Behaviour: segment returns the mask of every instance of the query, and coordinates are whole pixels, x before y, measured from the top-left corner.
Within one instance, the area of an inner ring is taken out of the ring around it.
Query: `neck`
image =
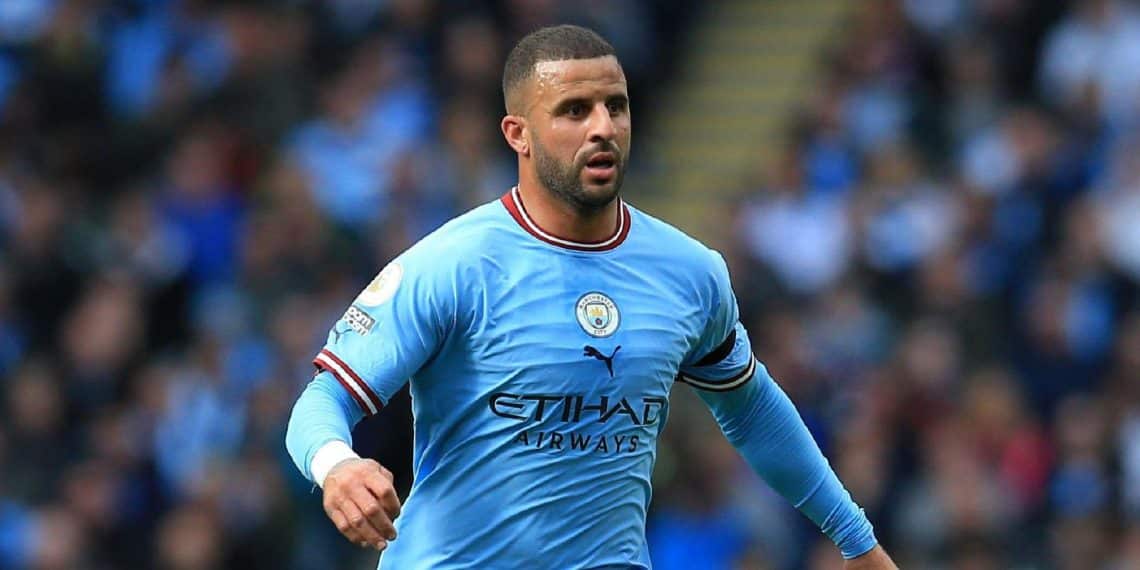
[[[595,210],[583,211],[555,196],[553,192],[543,187],[536,180],[519,182],[519,192],[522,203],[531,219],[546,232],[565,239],[586,243],[602,241],[613,236],[619,227],[620,200],[616,198],[604,206]]]

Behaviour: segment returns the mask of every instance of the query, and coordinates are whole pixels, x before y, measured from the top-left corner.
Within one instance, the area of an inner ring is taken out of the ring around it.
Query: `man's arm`
[[[321,371],[309,383],[295,404],[288,422],[286,437],[286,447],[295,464],[304,476],[320,486],[331,465],[326,464],[331,457],[330,450],[340,446],[332,446],[321,454],[324,461],[317,464],[320,473],[314,473],[313,464],[318,451],[331,442],[340,442],[351,451],[351,427],[363,417],[363,413],[348,394],[327,371]]]
[[[343,535],[355,544],[382,549],[396,536],[393,521],[400,511],[400,504],[394,489],[391,473],[372,460],[360,458],[351,448],[351,427],[365,415],[346,390],[339,385],[330,372],[322,371],[308,385],[296,403],[289,420],[286,436],[286,447],[299,470],[323,489],[323,505],[327,514]]]
[[[852,500],[829,465],[791,401],[761,365],[757,364],[753,379],[731,391],[696,390],[712,412],[726,437],[739,451],[755,471],[772,487],[815,523],[840,549],[850,568],[893,568],[889,558],[878,546],[872,526],[862,511]]]
[[[697,297],[706,301],[710,318],[697,342],[683,361],[678,376],[679,380],[692,386],[709,407],[725,435],[763,479],[809,518],[838,545],[847,563],[848,570],[887,570],[895,568],[877,542],[871,524],[840,483],[790,400],[753,355],[747,331],[739,319],[739,311],[725,262],[721,256],[710,250],[710,289],[697,291]]]
[[[285,443],[300,471],[323,488],[324,510],[340,531],[354,543],[383,549],[395,535],[393,521],[401,509],[389,472],[374,461],[360,458],[351,450],[351,427],[364,416],[378,413],[390,399],[441,346],[458,314],[456,266],[445,262],[462,256],[442,256],[441,251],[452,251],[451,243],[427,237],[386,265],[331,327],[325,345],[312,361],[320,372],[301,395],[292,411]]]

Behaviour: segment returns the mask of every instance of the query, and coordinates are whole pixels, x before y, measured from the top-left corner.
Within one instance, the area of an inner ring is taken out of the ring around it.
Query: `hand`
[[[844,570],[898,570],[898,568],[880,545],[876,545],[873,549],[862,555],[844,562]]]
[[[353,458],[339,462],[328,472],[323,485],[323,504],[325,511],[340,532],[350,541],[363,547],[372,547],[382,551],[397,536],[393,522],[399,514],[401,506],[393,485],[393,476],[389,471],[371,459]]]

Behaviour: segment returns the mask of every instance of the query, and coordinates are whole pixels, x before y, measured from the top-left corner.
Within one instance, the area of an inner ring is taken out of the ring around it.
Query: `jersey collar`
[[[527,232],[544,242],[563,248],[578,251],[598,252],[611,250],[623,243],[629,233],[631,222],[631,215],[626,205],[619,199],[620,210],[618,224],[613,235],[603,240],[592,242],[582,242],[561,238],[543,230],[528,215],[522,203],[517,185],[501,197],[501,201],[514,220]]]

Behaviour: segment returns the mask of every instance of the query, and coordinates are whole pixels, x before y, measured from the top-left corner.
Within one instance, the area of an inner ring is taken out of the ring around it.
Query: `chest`
[[[483,297],[473,310],[464,345],[481,371],[498,380],[500,389],[524,393],[588,394],[609,393],[666,394],[685,356],[696,341],[707,318],[684,284],[637,264],[614,261],[589,263],[579,259],[554,257],[541,264],[527,263],[501,265],[481,275]]]

